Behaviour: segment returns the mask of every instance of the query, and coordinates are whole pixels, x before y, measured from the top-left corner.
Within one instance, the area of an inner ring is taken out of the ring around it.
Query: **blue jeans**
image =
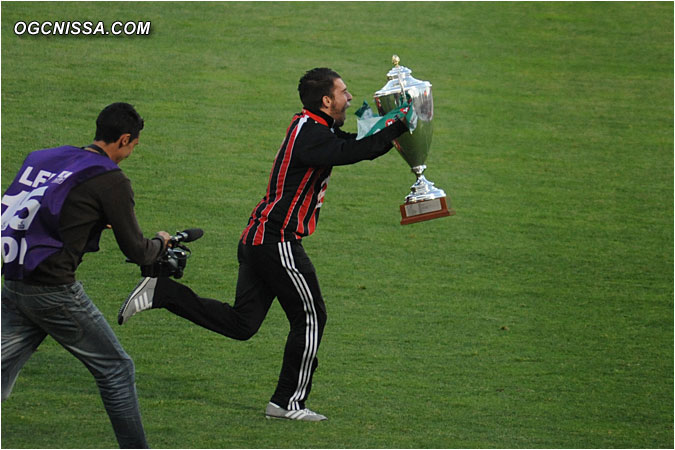
[[[30,285],[19,281],[5,280],[2,290],[2,340],[1,344],[2,358],[2,401],[9,397],[20,370],[48,334],[84,364],[94,377],[120,447],[125,448],[148,448],[141,418],[135,384],[134,363],[124,350],[102,314],[89,298],[79,282],[60,286]]]

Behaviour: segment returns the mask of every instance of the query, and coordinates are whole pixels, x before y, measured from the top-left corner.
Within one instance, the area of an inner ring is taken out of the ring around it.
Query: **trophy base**
[[[428,220],[455,215],[455,212],[452,208],[448,209],[446,202],[445,197],[416,202],[407,202],[400,206],[401,216],[402,216],[401,225],[405,225]]]

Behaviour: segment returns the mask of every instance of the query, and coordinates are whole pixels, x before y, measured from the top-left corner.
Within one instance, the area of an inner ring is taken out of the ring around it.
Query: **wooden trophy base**
[[[431,220],[437,218],[451,216],[456,214],[453,209],[448,209],[447,206],[445,197],[441,197],[436,199],[404,204],[400,205],[401,217],[402,215],[401,225],[405,225],[423,221]]]

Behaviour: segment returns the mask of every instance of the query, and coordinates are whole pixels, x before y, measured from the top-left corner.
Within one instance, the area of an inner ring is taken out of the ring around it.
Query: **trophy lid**
[[[402,92],[414,87],[423,90],[428,87],[431,87],[431,83],[427,81],[421,81],[414,78],[411,74],[412,71],[407,67],[399,65],[400,59],[398,55],[392,55],[392,63],[394,66],[387,74],[388,81],[386,85],[379,90],[374,94],[375,98]]]

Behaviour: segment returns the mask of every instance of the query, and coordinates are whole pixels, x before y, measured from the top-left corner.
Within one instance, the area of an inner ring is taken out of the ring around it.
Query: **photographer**
[[[94,376],[120,448],[147,448],[147,443],[141,419],[135,385],[134,363],[122,347],[106,320],[75,278],[75,272],[85,253],[98,251],[101,233],[107,226],[112,229],[119,247],[129,259],[138,264],[151,264],[166,248],[169,237],[168,233],[160,231],[154,239],[145,239],[135,217],[133,193],[129,179],[117,165],[130,155],[138,143],[144,121],[128,103],[115,103],[106,107],[97,117],[95,141],[85,148],[66,146],[36,151],[28,155],[16,177],[2,198],[2,247],[4,284],[2,290],[2,401],[9,397],[20,370],[48,334],[84,364]]]

